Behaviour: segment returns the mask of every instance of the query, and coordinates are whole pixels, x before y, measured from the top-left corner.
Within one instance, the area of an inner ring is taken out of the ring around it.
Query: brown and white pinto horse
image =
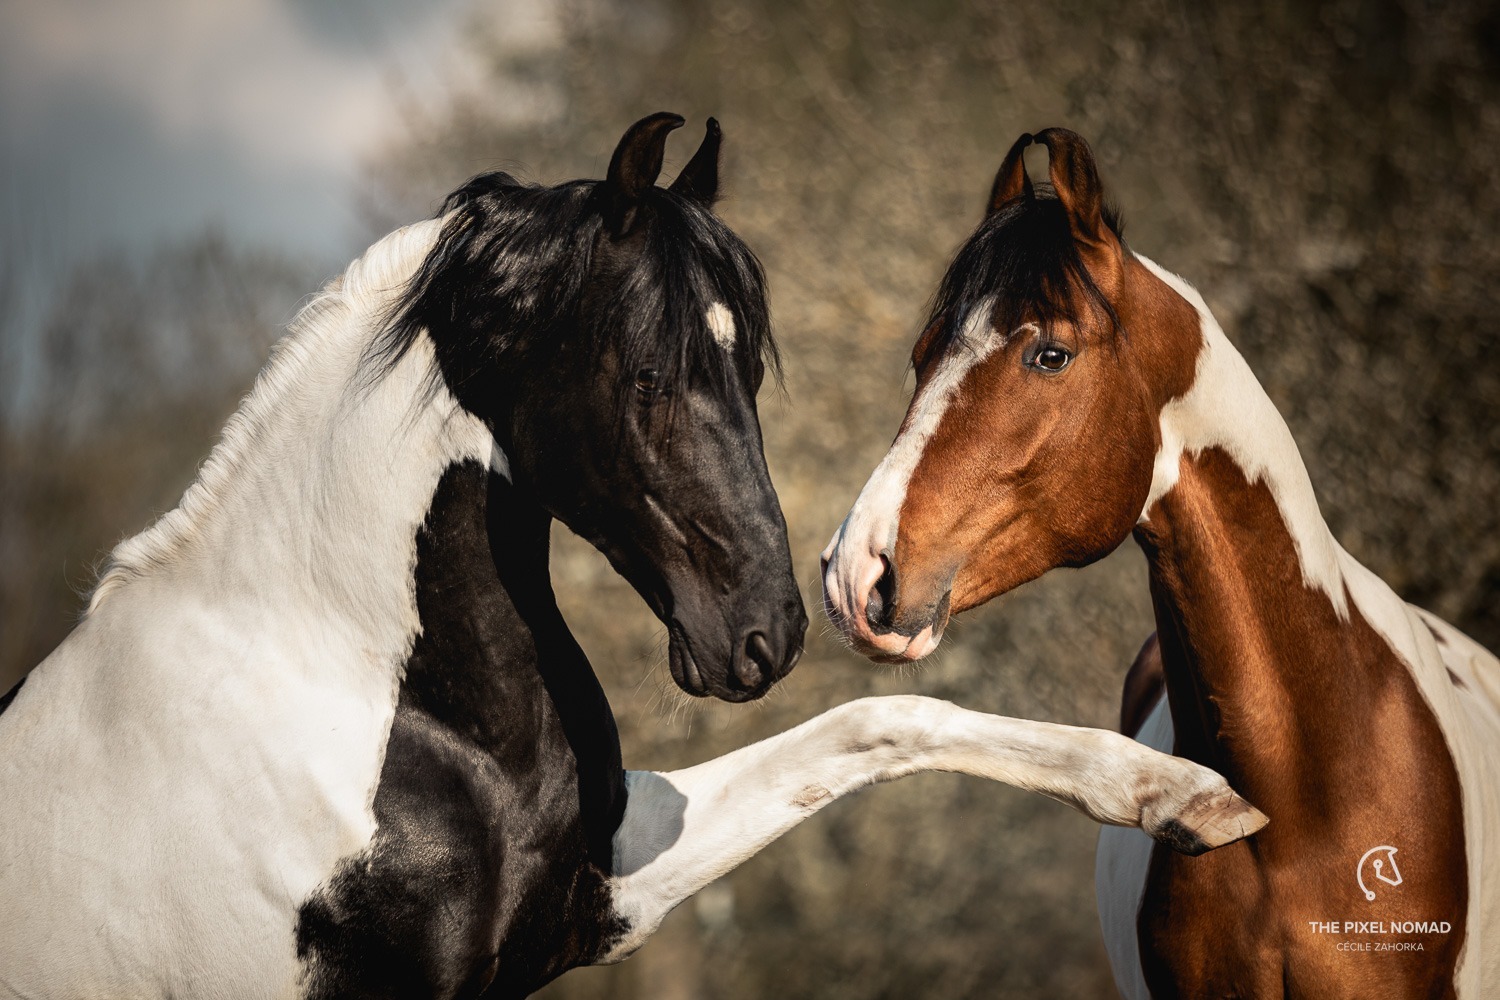
[[[996,178],[986,219],[953,261],[913,356],[918,386],[900,432],[823,555],[827,612],[856,648],[880,660],[918,659],[937,647],[949,617],[1059,567],[1088,565],[1133,535],[1147,556],[1159,642],[1148,642],[1128,684],[1125,719],[1145,717],[1138,739],[1212,767],[1271,818],[1256,835],[1199,859],[1176,856],[1131,831],[1103,831],[1098,864],[1101,916],[1117,983],[1128,997],[1500,997],[1500,661],[1454,628],[1403,601],[1337,544],[1323,520],[1292,434],[1192,287],[1127,248],[1104,201],[1092,154],[1079,135],[1051,128],[1015,143]],[[1021,154],[1033,140],[1049,149],[1051,189],[1031,186]]]

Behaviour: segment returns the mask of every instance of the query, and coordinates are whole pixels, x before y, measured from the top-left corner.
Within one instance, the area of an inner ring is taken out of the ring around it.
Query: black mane
[[[1057,321],[1079,322],[1073,289],[1082,289],[1086,298],[1104,312],[1114,330],[1122,329],[1114,309],[1087,271],[1072,234],[1064,208],[1046,185],[1038,185],[1033,196],[1015,199],[987,217],[955,255],[936,294],[924,328],[940,325],[932,347],[939,350],[961,335],[967,312],[986,299],[994,297],[989,323],[1007,332],[1027,322],[1035,322],[1045,329]],[[1104,222],[1123,244],[1123,226],[1117,211],[1105,209]]]
[[[424,330],[432,332],[448,387],[462,398],[465,383],[493,370],[511,348],[526,340],[573,335],[579,323],[597,248],[607,235],[594,181],[574,181],[550,187],[523,183],[496,171],[473,178],[447,198],[438,216],[449,215],[436,243],[393,307],[374,348],[377,371],[389,371]],[[645,220],[626,240],[639,240],[638,252],[623,256],[627,270],[608,301],[598,303],[596,329],[576,333],[594,337],[596,348],[613,336],[626,365],[649,364],[668,379],[681,376],[723,378],[733,369],[707,327],[705,312],[717,300],[731,310],[736,324],[738,351],[762,362],[780,377],[779,354],[772,338],[763,268],[748,247],[708,210],[661,187],[646,190],[639,210]]]

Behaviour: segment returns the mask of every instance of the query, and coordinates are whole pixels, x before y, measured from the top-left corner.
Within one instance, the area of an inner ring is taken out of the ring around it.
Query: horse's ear
[[[625,235],[633,226],[637,207],[646,190],[653,186],[662,168],[665,144],[668,133],[684,124],[685,119],[676,114],[660,112],[639,120],[627,130],[613,154],[605,180],[600,188],[605,224],[616,238]]]
[[[1049,128],[1037,134],[1034,140],[1048,149],[1050,179],[1058,198],[1068,215],[1075,237],[1084,242],[1099,243],[1104,241],[1103,193],[1093,154],[1087,142],[1079,134],[1063,128]]]
[[[698,150],[670,186],[669,190],[684,197],[698,202],[706,207],[711,207],[717,197],[719,157],[722,135],[720,126],[715,118],[710,117],[707,122],[705,136]]]
[[[1005,204],[1019,197],[1030,198],[1034,192],[1024,164],[1024,150],[1034,142],[1032,134],[1026,133],[1019,137],[1008,152],[995,178],[989,200],[987,214],[993,214]]]

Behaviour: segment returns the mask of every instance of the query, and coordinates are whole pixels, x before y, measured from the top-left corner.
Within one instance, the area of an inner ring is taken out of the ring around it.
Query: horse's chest
[[[374,806],[380,828],[369,850],[345,861],[333,878],[301,907],[296,940],[312,997],[390,994],[524,996],[565,970],[593,959],[610,927],[610,907],[603,876],[588,858],[576,787],[562,763],[514,773],[431,717],[404,704],[397,715]]]
[[[0,728],[0,802],[24,804],[0,814],[0,971],[12,988],[27,995],[288,997],[297,990],[297,967],[291,944],[296,903],[325,879],[341,857],[364,847],[374,829],[368,807],[391,714],[378,710],[379,693],[320,684],[315,671],[292,670],[274,649],[244,647],[230,629],[212,637],[192,618],[174,622],[165,638],[107,626],[132,595],[122,594],[114,606],[87,621],[28,679]],[[199,659],[174,656],[179,645],[192,645]],[[248,658],[255,670],[225,668]]]
[[[1139,923],[1142,967],[1153,996],[1363,998],[1453,995],[1454,971],[1461,943],[1465,903],[1462,873],[1455,884],[1432,838],[1410,829],[1400,886],[1377,882],[1373,866],[1364,864],[1363,880],[1376,886],[1372,900],[1360,884],[1361,850],[1329,828],[1299,836],[1287,815],[1281,829],[1194,859],[1156,850],[1143,894]],[[1426,929],[1445,921],[1449,929],[1437,934]],[[1418,871],[1430,885],[1417,884]]]

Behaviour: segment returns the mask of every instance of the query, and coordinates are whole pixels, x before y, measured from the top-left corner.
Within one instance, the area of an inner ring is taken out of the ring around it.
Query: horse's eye
[[[635,381],[636,388],[643,394],[652,395],[659,391],[660,385],[660,374],[656,368],[641,368],[636,374]]]
[[[1049,373],[1057,373],[1065,369],[1074,357],[1069,350],[1059,345],[1052,344],[1043,347],[1036,353],[1031,362],[1032,366]]]

